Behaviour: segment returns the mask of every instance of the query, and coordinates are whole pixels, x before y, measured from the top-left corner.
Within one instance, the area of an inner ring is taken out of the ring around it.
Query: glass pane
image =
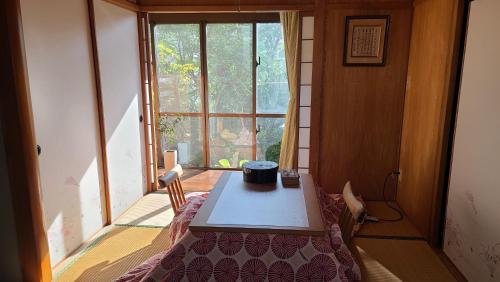
[[[202,103],[200,87],[201,83],[200,68],[200,29],[198,24],[163,24],[155,26],[155,44],[159,93],[159,106],[161,112],[202,112]]]
[[[202,117],[186,117],[188,116],[170,117],[162,116],[160,119],[160,129],[162,144],[162,153],[166,150],[177,150],[178,161],[182,166],[191,167],[204,167],[203,158],[203,138],[201,126],[202,124]]]
[[[261,130],[259,132],[257,135],[257,160],[264,160],[273,161],[279,163],[279,158],[281,143],[282,136],[284,128],[285,120],[284,118],[257,118],[257,128]]]
[[[210,167],[227,168],[235,168],[240,167],[245,162],[252,159],[252,146],[253,142],[252,127],[252,118],[210,118],[209,122],[210,124]]]
[[[210,113],[252,113],[253,92],[252,87],[253,82],[252,73],[253,66],[252,37],[252,24],[207,24],[206,28],[208,85],[209,103],[209,109]]]
[[[284,48],[284,44],[281,23],[263,23],[257,25],[257,54],[260,58],[260,64],[257,68],[256,73],[257,77],[256,85],[257,83],[257,106],[256,104],[257,113],[273,113],[286,114],[289,100],[289,93]]]

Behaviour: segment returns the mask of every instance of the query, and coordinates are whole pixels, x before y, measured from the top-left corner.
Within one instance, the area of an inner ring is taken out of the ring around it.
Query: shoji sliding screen
[[[53,266],[62,260],[102,228],[105,223],[105,202],[100,169],[99,133],[96,104],[96,93],[87,4],[87,0],[76,0],[72,1],[60,0],[43,1],[35,0],[22,0],[21,6],[30,90],[35,123],[36,140],[41,149],[39,157],[42,201],[47,232],[51,262]]]
[[[94,1],[96,29],[96,36],[103,105],[104,124],[105,128],[108,177],[111,220],[115,219],[146,193],[146,173],[145,148],[142,106],[141,65],[140,66],[138,23],[137,14],[102,0]]]

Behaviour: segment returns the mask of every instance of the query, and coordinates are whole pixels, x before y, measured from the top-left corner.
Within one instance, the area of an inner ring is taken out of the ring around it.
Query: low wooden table
[[[189,226],[190,231],[242,232],[246,233],[250,232],[267,233],[283,233],[301,235],[324,235],[325,230],[315,186],[311,176],[306,174],[301,174],[301,186],[296,188],[287,188],[282,186],[280,175],[276,184],[268,185],[253,184],[244,182],[242,172],[225,172],[221,177],[207,199],[194,218]]]

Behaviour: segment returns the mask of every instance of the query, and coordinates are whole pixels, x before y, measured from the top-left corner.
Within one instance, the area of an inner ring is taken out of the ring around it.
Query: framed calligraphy
[[[346,66],[384,66],[385,64],[386,43],[390,18],[388,15],[378,16],[346,16],[345,32],[344,55],[343,64]]]

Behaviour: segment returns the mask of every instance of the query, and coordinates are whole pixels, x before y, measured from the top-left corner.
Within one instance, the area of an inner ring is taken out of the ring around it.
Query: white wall
[[[0,251],[2,249],[3,257],[0,261],[0,280],[7,281],[21,281],[22,279],[19,257],[17,246],[17,237],[15,225],[15,221],[11,195],[11,188],[9,182],[7,170],[7,162],[4,142],[1,128],[0,130],[0,205],[1,209],[0,216],[0,226],[2,226],[2,232],[0,232]]]
[[[103,100],[108,163],[110,200],[112,218],[114,219],[126,210],[146,192],[144,139],[143,130],[143,124],[139,122],[139,118],[142,114],[141,83],[137,14],[101,0],[96,0],[95,5],[95,13],[97,40]]]
[[[21,5],[30,89],[32,97],[37,142],[43,149],[40,157],[41,191],[52,266],[57,263],[100,229],[103,225],[102,193],[98,154],[98,125],[96,111],[96,98],[87,4],[87,0],[22,0]]]
[[[500,77],[499,73],[500,59],[500,16],[500,0],[476,0],[471,3],[469,23],[456,126],[446,221],[444,251],[469,281],[500,281]]]

